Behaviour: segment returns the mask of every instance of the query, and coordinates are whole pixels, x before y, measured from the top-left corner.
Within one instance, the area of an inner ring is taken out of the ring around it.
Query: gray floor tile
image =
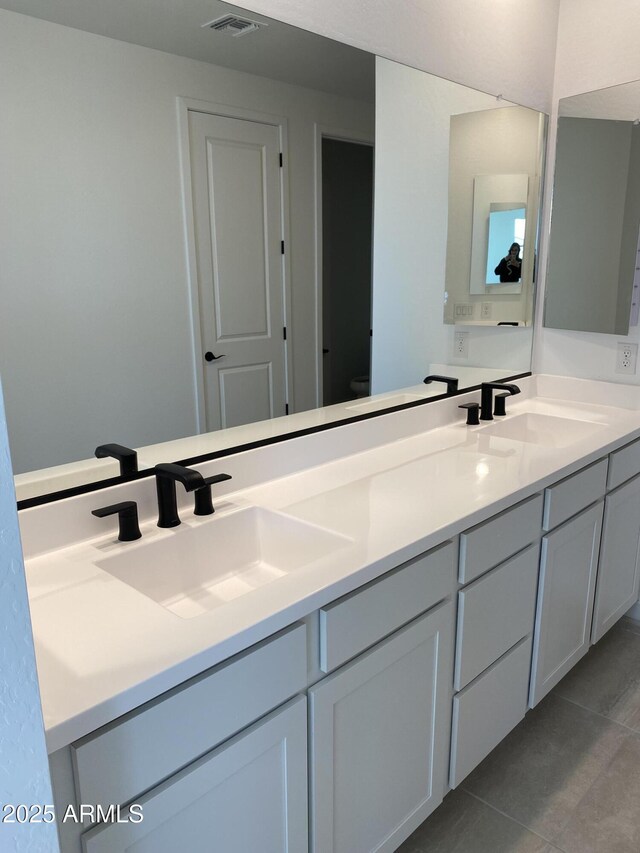
[[[595,782],[577,807],[558,842],[566,853],[636,853],[640,850],[640,774],[638,770],[640,763],[640,737],[631,733],[612,761]]]
[[[396,853],[551,853],[547,842],[468,794],[459,789],[448,794],[443,803],[413,834]]]
[[[625,629],[635,634],[640,635],[640,622],[634,620],[627,617],[623,617],[620,621],[620,626]]]
[[[626,624],[617,624],[590,651],[555,688],[555,693],[597,713],[640,731],[640,634],[626,630]]]
[[[632,735],[622,727],[551,694],[541,702],[462,784],[463,788],[555,844],[575,809],[616,753],[624,740]]]

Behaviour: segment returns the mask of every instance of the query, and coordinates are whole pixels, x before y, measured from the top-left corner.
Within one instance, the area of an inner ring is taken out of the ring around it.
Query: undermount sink
[[[478,431],[477,433],[555,448],[563,447],[590,436],[605,426],[599,422],[528,412],[516,415],[503,421],[496,421]]]
[[[98,567],[132,587],[182,618],[196,617],[314,562],[351,543],[346,537],[283,514],[256,507],[250,507],[215,516],[195,527],[184,525],[153,542],[127,546],[127,550],[96,562]]]

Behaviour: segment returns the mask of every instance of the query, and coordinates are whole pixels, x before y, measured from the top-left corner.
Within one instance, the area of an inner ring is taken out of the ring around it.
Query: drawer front
[[[539,543],[535,543],[491,572],[460,591],[458,598],[458,615],[455,678],[455,690],[461,690],[482,672],[525,636],[532,633],[535,611],[538,580]]]
[[[447,543],[388,573],[381,578],[325,607],[320,610],[320,669],[329,672],[346,662],[453,593],[456,567],[456,547],[454,542]]]
[[[306,628],[299,623],[223,664],[211,672],[192,680],[116,723],[75,743],[71,748],[79,802],[98,804],[125,804],[256,720],[306,687]]]
[[[454,697],[451,750],[450,783],[452,788],[456,787],[523,718],[527,709],[528,688],[531,654],[531,637],[523,640],[486,673]]]
[[[466,584],[520,551],[539,537],[541,530],[542,504],[542,495],[536,495],[493,518],[468,530],[460,536],[460,550],[459,579],[460,583]]]
[[[610,454],[609,461],[609,470],[607,486],[608,490],[613,490],[626,481],[640,473],[640,439],[635,441]]]
[[[546,489],[544,495],[543,529],[549,531],[558,526],[604,496],[606,490],[608,462],[606,458],[592,465]]]

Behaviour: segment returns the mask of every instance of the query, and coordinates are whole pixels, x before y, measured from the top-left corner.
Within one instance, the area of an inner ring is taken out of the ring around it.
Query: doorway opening
[[[322,236],[322,406],[350,401],[359,396],[368,396],[371,356],[372,231],[373,217],[373,145],[322,136]]]

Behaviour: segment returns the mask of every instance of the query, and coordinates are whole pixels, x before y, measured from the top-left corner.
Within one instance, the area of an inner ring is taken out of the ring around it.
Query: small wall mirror
[[[628,334],[630,326],[637,325],[640,282],[640,80],[560,100],[555,166],[552,215],[545,303],[544,325],[553,328],[623,335]]]

